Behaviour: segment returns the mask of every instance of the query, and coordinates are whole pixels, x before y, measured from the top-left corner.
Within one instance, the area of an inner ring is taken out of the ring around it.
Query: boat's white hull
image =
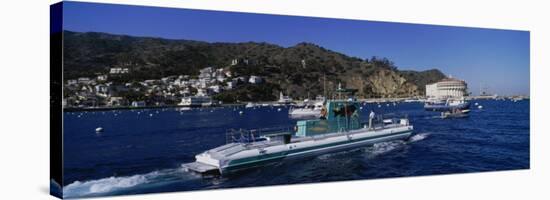
[[[285,158],[286,159],[290,159],[307,157],[325,154],[330,153],[352,149],[353,149],[370,145],[382,142],[389,141],[404,139],[408,138],[411,136],[412,132],[413,131],[409,132],[408,132],[397,135],[382,137],[384,138],[380,138],[369,140],[360,141],[356,142],[352,142],[328,148],[324,148],[313,151],[310,151],[292,154],[288,154]]]
[[[289,115],[292,117],[316,117],[320,116],[321,112],[320,110],[302,109],[294,109],[289,112]]]
[[[413,130],[413,126],[395,126],[397,127],[375,130],[371,130],[364,128],[344,133],[338,133],[316,136],[303,141],[293,142],[288,144],[268,145],[256,148],[248,148],[240,144],[233,143],[210,150],[196,156],[196,163],[200,163],[206,165],[212,169],[216,169],[222,174],[243,169],[264,165],[265,163],[274,162],[286,159],[290,159],[306,157],[347,150],[386,141],[405,139],[411,136]]]

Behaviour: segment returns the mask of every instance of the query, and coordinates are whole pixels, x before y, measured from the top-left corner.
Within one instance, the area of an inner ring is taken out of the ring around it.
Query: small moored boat
[[[306,105],[305,107],[299,108],[295,107],[291,107],[289,110],[289,115],[294,118],[313,117],[320,117],[321,115],[321,113],[324,108],[323,102],[321,101],[316,103],[312,105]]]
[[[453,109],[465,110],[470,108],[470,103],[464,100],[466,99],[463,98],[448,98],[450,99],[442,100],[431,100],[426,102],[424,106],[425,110],[430,111],[445,112],[455,110]]]
[[[467,109],[465,110],[454,109],[456,110],[443,112],[441,114],[441,118],[445,119],[450,118],[462,118],[469,117],[468,113],[471,111]]]

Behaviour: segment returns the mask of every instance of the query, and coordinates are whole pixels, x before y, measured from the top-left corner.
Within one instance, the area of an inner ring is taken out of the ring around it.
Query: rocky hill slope
[[[357,96],[362,97],[401,97],[423,95],[426,84],[439,80],[445,77],[443,73],[436,69],[421,72],[411,71],[401,71],[388,59],[375,57],[366,59],[348,56],[311,43],[300,43],[290,47],[282,47],[274,44],[253,42],[241,43],[214,43],[186,40],[174,40],[146,37],[137,37],[94,32],[84,33],[65,31],[63,35],[64,39],[64,77],[68,79],[105,73],[112,67],[127,67],[132,72],[120,81],[136,81],[159,78],[171,75],[198,75],[201,68],[212,66],[216,68],[229,68],[235,75],[242,76],[256,75],[262,77],[271,85],[275,87],[272,95],[276,96],[279,90],[296,98],[301,98],[323,94],[324,87],[329,95],[339,82],[345,87],[358,89]],[[236,59],[237,64],[233,63]]]

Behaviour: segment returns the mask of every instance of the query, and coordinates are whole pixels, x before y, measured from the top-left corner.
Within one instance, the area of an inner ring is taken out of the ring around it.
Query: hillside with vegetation
[[[266,81],[260,85],[242,85],[232,90],[223,91],[215,96],[218,100],[235,101],[275,100],[280,91],[294,98],[300,99],[322,95],[325,91],[330,95],[339,83],[346,87],[357,89],[357,96],[365,98],[376,97],[407,97],[424,95],[425,85],[446,77],[437,69],[419,72],[415,71],[401,71],[387,58],[360,58],[348,56],[311,43],[301,43],[288,47],[284,47],[267,43],[250,42],[242,43],[214,43],[186,40],[176,40],[147,37],[138,37],[91,32],[84,33],[65,31],[64,36],[64,80],[108,74],[110,68],[117,67],[129,68],[130,73],[124,75],[110,77],[111,82],[130,83],[176,75],[188,75],[193,78],[198,76],[201,68],[210,67],[217,69],[221,68],[231,72],[233,77],[260,76]]]

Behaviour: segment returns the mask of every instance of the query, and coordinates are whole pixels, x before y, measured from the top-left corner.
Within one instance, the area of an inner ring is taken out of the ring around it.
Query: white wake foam
[[[415,142],[423,140],[429,136],[429,133],[421,133],[417,134],[409,138],[409,142]]]
[[[405,142],[401,141],[390,141],[388,142],[383,142],[374,144],[368,151],[370,154],[374,156],[387,153],[399,148],[403,146]]]
[[[185,178],[181,175],[185,172],[181,169],[166,169],[168,170],[155,171],[145,174],[141,174],[129,176],[117,177],[111,177],[94,180],[86,181],[76,181],[70,184],[63,187],[63,197],[81,197],[93,195],[104,194],[120,190],[133,188],[134,187],[138,187],[148,183],[163,181],[163,179],[175,178],[178,179]]]
[[[154,175],[150,173],[151,174],[140,175],[136,175],[124,177],[112,177],[82,182],[76,181],[68,185],[63,188],[63,193],[65,197],[82,196],[90,195],[91,194],[106,193],[120,189],[133,187],[138,185],[143,184],[148,182],[148,176]]]

